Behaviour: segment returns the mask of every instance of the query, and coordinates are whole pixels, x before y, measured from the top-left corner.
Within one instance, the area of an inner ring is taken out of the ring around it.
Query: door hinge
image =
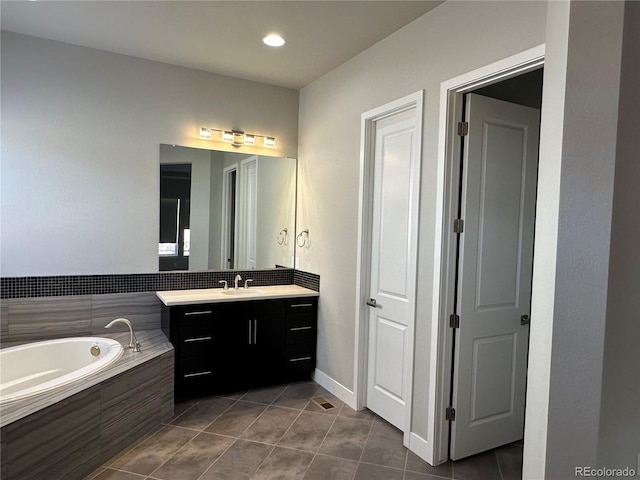
[[[453,222],[453,229],[454,233],[459,234],[463,233],[464,229],[464,220],[460,219],[454,219]]]
[[[448,421],[455,421],[455,409],[452,407],[447,407],[445,411],[445,420]]]
[[[453,329],[459,328],[460,324],[460,319],[459,315],[453,314],[451,315],[450,316],[450,328],[455,328]]]
[[[458,122],[458,136],[467,136],[469,131],[469,123],[467,122]]]

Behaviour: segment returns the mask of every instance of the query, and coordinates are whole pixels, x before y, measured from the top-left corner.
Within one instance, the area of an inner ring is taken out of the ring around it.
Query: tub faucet
[[[123,323],[128,326],[130,333],[130,339],[129,348],[133,348],[135,352],[141,352],[140,344],[137,340],[135,336],[131,322],[125,318],[117,318],[112,321],[105,326],[105,328],[110,328],[114,325],[118,323]]]
[[[237,290],[238,290],[239,287],[238,282],[241,281],[242,281],[242,277],[238,274],[237,274],[234,280],[234,289]]]

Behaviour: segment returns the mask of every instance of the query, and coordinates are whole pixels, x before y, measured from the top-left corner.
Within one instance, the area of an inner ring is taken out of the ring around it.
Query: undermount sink
[[[266,293],[262,290],[253,288],[244,289],[246,288],[238,288],[237,290],[235,289],[224,290],[221,292],[223,295],[236,296],[243,296],[260,295]]]

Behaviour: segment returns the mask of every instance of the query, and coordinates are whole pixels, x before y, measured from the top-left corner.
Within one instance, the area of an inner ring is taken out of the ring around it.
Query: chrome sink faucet
[[[234,280],[234,289],[237,290],[238,290],[239,287],[238,282],[241,281],[242,281],[242,277],[238,274],[237,274]]]
[[[114,325],[118,323],[122,323],[128,326],[130,333],[130,339],[129,348],[133,348],[135,352],[141,352],[140,344],[137,340],[135,336],[131,322],[125,318],[117,318],[112,321],[105,326],[105,328],[110,328]]]

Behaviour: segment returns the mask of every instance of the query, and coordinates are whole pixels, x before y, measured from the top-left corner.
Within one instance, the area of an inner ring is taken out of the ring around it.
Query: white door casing
[[[460,317],[460,327],[457,331],[454,352],[453,405],[456,415],[452,425],[450,457],[455,460],[521,439],[523,434],[528,339],[529,327],[521,317],[530,314],[533,244],[538,155],[540,111],[535,109],[469,93],[467,97],[466,117],[469,124],[469,133],[466,138],[463,165],[461,208],[464,230],[460,238],[457,312]]]
[[[356,363],[356,403],[358,407],[366,406],[403,431],[406,445],[410,434],[416,289],[418,217],[421,146],[422,91],[363,114],[363,152],[361,168],[361,184],[358,280]],[[375,298],[376,307],[365,303]]]

